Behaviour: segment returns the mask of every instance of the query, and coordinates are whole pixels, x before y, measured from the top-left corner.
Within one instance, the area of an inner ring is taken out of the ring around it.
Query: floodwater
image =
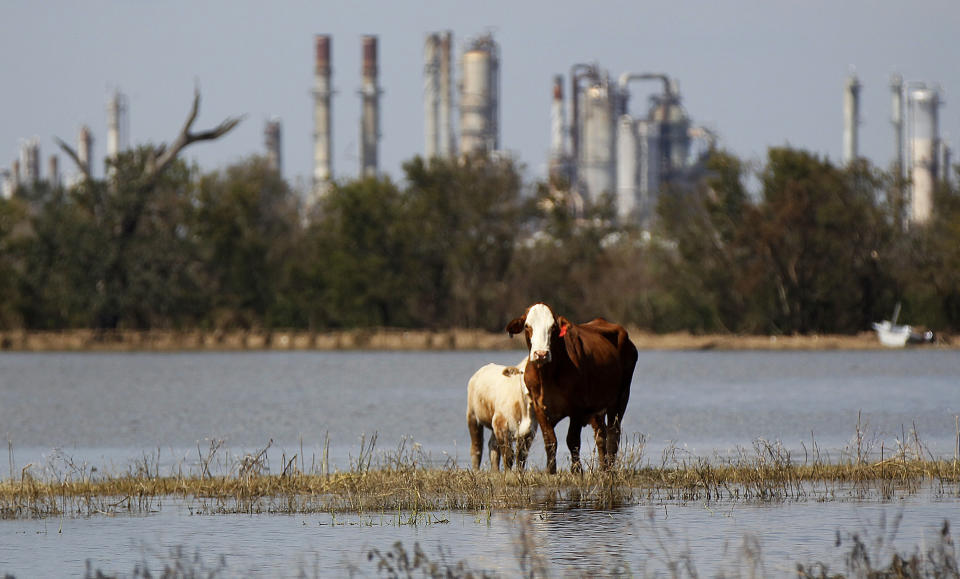
[[[904,551],[930,548],[944,520],[960,523],[958,489],[937,488],[887,501],[811,501],[771,504],[659,503],[601,512],[582,509],[526,510],[492,513],[437,512],[416,526],[398,524],[396,515],[337,517],[326,515],[196,515],[189,505],[169,500],[151,515],[0,521],[0,572],[22,577],[83,575],[86,563],[105,572],[130,574],[143,561],[154,572],[178,560],[210,569],[222,566],[226,575],[283,576],[376,575],[376,563],[366,558],[370,548],[386,553],[399,540],[410,553],[417,542],[430,558],[513,575],[521,573],[524,559],[516,554],[523,540],[537,547],[552,575],[605,574],[624,568],[636,574],[653,573],[689,559],[701,574],[711,575],[755,562],[766,575],[787,575],[795,563],[821,561],[840,571],[851,533],[865,534],[879,557],[892,546]],[[437,464],[469,465],[469,443],[464,421],[466,382],[473,371],[488,362],[516,363],[523,352],[260,352],[256,353],[0,354],[0,433],[8,442],[8,460],[0,462],[0,477],[17,476],[26,465],[39,476],[81,468],[123,472],[139,461],[154,464],[162,474],[177,469],[196,472],[201,456],[209,457],[211,441],[224,441],[211,463],[223,473],[235,472],[237,457],[266,448],[274,472],[295,453],[316,469],[326,456],[331,468],[348,469],[376,436],[375,454],[416,447]],[[721,458],[743,452],[752,457],[754,441],[778,442],[800,463],[816,450],[822,460],[837,461],[860,453],[890,453],[917,436],[926,454],[952,458],[956,452],[960,355],[952,351],[923,350],[863,352],[641,352],[623,428],[627,442],[645,441],[644,460],[659,465],[663,456]],[[545,461],[539,436],[530,459],[534,469]],[[593,448],[589,430],[584,430],[584,455]],[[569,456],[561,443],[558,458],[562,466]],[[563,441],[565,421],[557,433]]]

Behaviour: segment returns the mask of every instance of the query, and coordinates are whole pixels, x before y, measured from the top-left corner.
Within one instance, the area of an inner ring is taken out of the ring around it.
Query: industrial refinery
[[[573,64],[569,74],[570,88],[569,123],[564,115],[563,76],[557,75],[554,80],[551,114],[550,174],[552,181],[569,184],[575,208],[597,203],[604,194],[613,195],[620,222],[648,222],[652,215],[661,185],[688,179],[702,169],[702,162],[715,144],[713,133],[706,128],[693,126],[681,103],[677,82],[663,73],[621,73],[615,84],[608,73],[595,64]],[[661,89],[649,94],[647,106],[638,113],[630,111],[631,87],[639,83],[652,82]],[[694,147],[694,142],[702,142],[703,148]]]
[[[677,79],[664,72],[623,72],[615,78],[597,63],[574,63],[567,74],[553,76],[549,134],[548,171],[552,189],[567,194],[571,208],[579,213],[610,195],[620,222],[647,225],[654,215],[658,195],[668,186],[688,184],[703,174],[704,162],[716,144],[715,132],[693,123],[685,108]],[[491,33],[466,39],[457,51],[452,31],[427,32],[423,48],[423,99],[424,157],[453,159],[501,154],[501,49]],[[948,179],[951,152],[939,133],[939,110],[944,102],[939,87],[893,75],[891,79],[894,165],[908,184],[907,222],[923,223],[933,212],[933,190],[938,180]],[[315,203],[329,188],[336,176],[333,164],[334,135],[333,37],[328,34],[314,35],[313,122],[313,163],[307,203]],[[360,37],[361,66],[359,141],[359,178],[380,176],[381,96],[385,93],[379,78],[379,38],[373,34]],[[842,163],[847,164],[859,158],[860,98],[864,89],[857,75],[851,73],[843,83],[843,112]],[[109,96],[106,108],[105,175],[109,177],[112,159],[129,147],[128,100],[117,89]],[[42,181],[39,139],[22,140],[19,155],[0,175],[0,194],[9,198],[17,186]],[[61,179],[58,158],[51,155],[45,180],[69,185],[93,170],[93,132],[86,126],[80,127],[75,150],[81,171]],[[282,175],[282,126],[279,117],[265,121],[263,147],[268,166]]]
[[[942,101],[939,88],[920,81],[905,81],[900,74],[893,74],[890,81],[891,98],[891,122],[893,126],[894,169],[908,184],[905,221],[909,223],[926,223],[933,213],[933,193],[937,182],[950,180],[951,151],[949,145],[940,138],[939,111]],[[843,98],[844,123],[843,132],[843,161],[846,165],[859,157],[860,94],[861,84],[856,74],[849,74],[844,85]]]

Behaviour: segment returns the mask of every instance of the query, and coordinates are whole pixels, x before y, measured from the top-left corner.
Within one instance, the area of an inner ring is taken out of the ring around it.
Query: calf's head
[[[523,316],[512,320],[506,327],[507,332],[512,336],[523,332],[529,351],[528,360],[538,368],[552,361],[551,349],[554,344],[559,344],[571,323],[564,318],[556,316],[548,305],[540,302],[529,307]]]

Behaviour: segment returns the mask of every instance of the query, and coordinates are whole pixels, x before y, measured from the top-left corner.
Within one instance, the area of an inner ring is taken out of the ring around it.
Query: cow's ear
[[[506,330],[511,337],[516,334],[522,333],[525,321],[524,317],[516,318],[507,324]]]
[[[560,337],[564,337],[572,324],[564,317],[560,316],[558,319],[559,333]]]

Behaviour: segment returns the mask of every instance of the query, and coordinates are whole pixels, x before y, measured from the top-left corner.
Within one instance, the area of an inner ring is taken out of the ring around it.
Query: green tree
[[[433,159],[428,164],[418,157],[404,165],[408,186],[404,196],[406,214],[401,228],[409,242],[408,281],[415,288],[410,297],[410,308],[419,324],[430,326],[478,327],[497,329],[509,318],[504,299],[508,292],[507,276],[517,239],[522,227],[521,197],[522,181],[518,170],[512,161],[481,158],[470,158],[462,162]]]
[[[284,180],[268,166],[264,158],[255,157],[221,171],[210,173],[200,179],[197,197],[197,223],[194,231],[202,256],[207,301],[211,310],[207,320],[217,328],[243,328],[295,324],[298,319],[282,296],[289,296],[288,279],[288,264],[293,258],[299,234],[297,200]]]
[[[308,305],[311,323],[334,327],[409,326],[412,321],[405,306],[407,240],[399,234],[398,224],[403,218],[403,200],[399,189],[388,179],[368,178],[343,184],[336,184],[325,194],[305,235],[308,264],[298,270],[297,277],[301,283],[318,289],[319,305]]]
[[[729,152],[715,151],[707,161],[707,172],[704,178],[692,186],[668,186],[660,197],[658,205],[659,235],[671,241],[674,245],[656,245],[658,276],[665,291],[657,294],[658,314],[654,326],[659,330],[742,331],[748,324],[745,319],[749,297],[743,288],[744,250],[742,240],[745,214],[751,203],[744,184],[746,166]]]
[[[856,332],[869,326],[877,296],[883,291],[876,260],[883,250],[884,228],[889,219],[879,210],[876,197],[881,177],[866,165],[855,165],[845,170],[838,169],[829,162],[802,151],[774,148],[769,151],[767,166],[761,174],[762,198],[746,215],[743,242],[750,254],[746,272],[746,294],[755,296],[762,310],[767,311],[767,323],[755,329],[771,333]]]

